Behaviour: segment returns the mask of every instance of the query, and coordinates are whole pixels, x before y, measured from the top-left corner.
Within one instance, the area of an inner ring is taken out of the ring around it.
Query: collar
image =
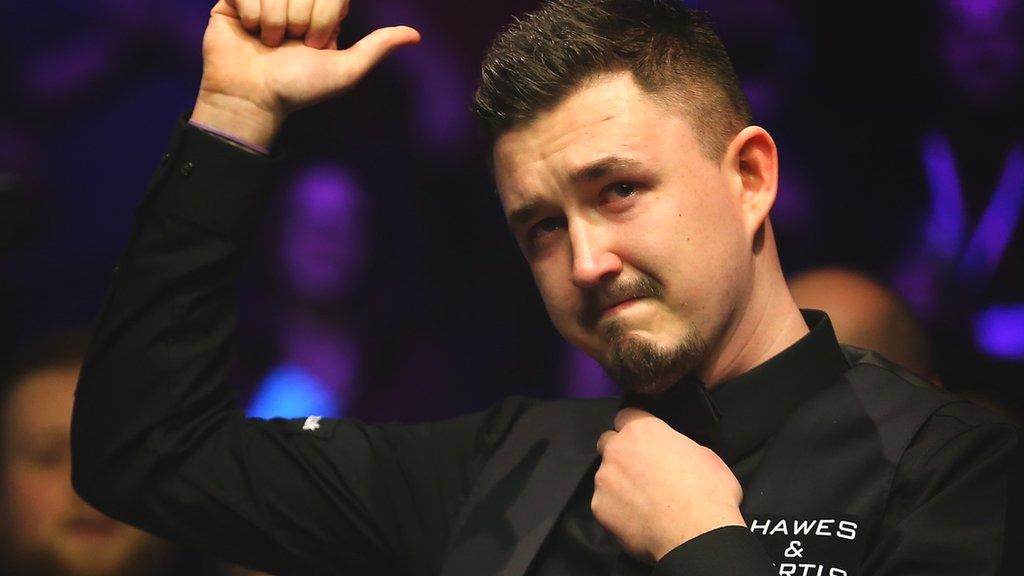
[[[730,465],[749,454],[772,435],[792,410],[818,390],[834,382],[850,366],[842,352],[829,319],[825,313],[817,310],[802,310],[803,316],[809,328],[806,335],[775,356],[745,373],[721,383],[708,393],[699,379],[691,378],[684,380],[662,395],[654,398],[627,397],[624,404],[642,407],[667,422],[676,430],[713,449]]]

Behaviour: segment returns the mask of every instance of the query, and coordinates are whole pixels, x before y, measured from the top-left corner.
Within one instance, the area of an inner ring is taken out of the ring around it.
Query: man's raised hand
[[[203,43],[204,72],[192,119],[243,140],[264,147],[269,146],[288,113],[327,99],[351,88],[384,57],[398,47],[419,42],[417,30],[403,26],[383,28],[374,31],[347,49],[337,50],[338,29],[348,12],[349,0],[221,0],[213,7]]]

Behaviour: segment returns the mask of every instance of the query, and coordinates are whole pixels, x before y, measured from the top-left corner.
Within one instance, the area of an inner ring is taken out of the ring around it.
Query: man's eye
[[[613,184],[610,188],[610,192],[620,198],[625,198],[634,194],[637,188],[636,184],[626,182]]]
[[[529,234],[531,240],[535,240],[556,231],[564,226],[564,220],[557,218],[546,218],[539,221],[530,229]]]
[[[616,204],[622,201],[630,198],[636,195],[641,190],[641,185],[634,182],[616,182],[603,188],[600,195],[600,204]]]

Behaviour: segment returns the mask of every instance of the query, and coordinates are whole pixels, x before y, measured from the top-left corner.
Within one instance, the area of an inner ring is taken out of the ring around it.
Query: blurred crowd
[[[552,329],[500,210],[487,169],[487,146],[468,110],[479,60],[495,31],[535,1],[423,3],[412,0],[354,2],[340,41],[351,42],[377,26],[402,23],[417,26],[425,39],[419,47],[398,53],[351,94],[295,115],[275,148],[284,165],[243,281],[235,380],[240,406],[253,416],[349,415],[371,421],[435,419],[480,409],[511,393],[545,397],[610,395],[616,389],[593,361],[565,345]],[[707,10],[729,49],[758,122],[778,140],[782,181],[772,219],[797,303],[830,312],[841,341],[878,351],[936,384],[1020,419],[1024,403],[1024,4],[1019,0],[921,0],[840,4],[796,0],[696,0],[690,3]],[[232,570],[101,517],[70,491],[68,434],[73,388],[87,333],[148,180],[178,119],[190,110],[201,73],[200,44],[212,0],[39,0],[31,3],[0,2],[0,385],[0,574],[223,574]]]

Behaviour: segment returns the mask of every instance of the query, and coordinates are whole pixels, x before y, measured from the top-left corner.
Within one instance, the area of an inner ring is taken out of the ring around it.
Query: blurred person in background
[[[250,416],[268,417],[313,414],[336,416],[348,413],[357,391],[356,380],[362,348],[360,308],[366,306],[364,289],[367,281],[367,254],[372,238],[364,193],[349,172],[340,166],[324,163],[302,168],[283,194],[278,248],[274,254],[272,275],[280,292],[277,309],[271,308],[273,329],[254,331],[276,339],[249,360],[259,362],[261,372],[248,409]]]
[[[26,345],[8,361],[8,366],[0,376],[0,576],[219,576],[226,570],[237,570],[232,566],[224,567],[197,555],[187,553],[148,533],[109,518],[86,503],[75,493],[71,485],[70,432],[74,391],[87,345],[87,331],[66,329],[52,332]]]
[[[73,395],[85,348],[83,336],[67,333],[46,340],[28,350],[0,385],[0,565],[5,576],[39,575],[54,576],[126,576],[159,574],[170,566],[170,549],[164,541],[107,517],[81,500],[71,486],[70,435]]]
[[[933,367],[933,346],[929,335],[900,296],[882,283],[859,271],[837,267],[824,267],[804,271],[793,276],[788,283],[795,301],[801,308],[822,310],[828,313],[840,342],[871,350],[925,378],[936,380]]]
[[[789,286],[795,300],[801,308],[821,309],[827,313],[832,321],[839,341],[876,352],[943,388],[947,388],[988,409],[1024,423],[1024,408],[1017,397],[1005,387],[981,379],[965,382],[953,381],[936,371],[935,346],[932,336],[904,299],[890,287],[860,271],[838,267],[822,267],[801,272],[790,279]],[[1010,382],[1011,387],[1020,383]]]
[[[281,199],[269,266],[271,299],[259,295],[253,325],[243,329],[240,376],[250,417],[355,416],[370,420],[411,419],[446,416],[457,405],[455,384],[447,375],[448,354],[435,340],[415,331],[412,314],[407,314],[406,303],[381,269],[386,259],[379,256],[382,240],[377,230],[371,199],[352,171],[336,163],[321,161],[301,166],[286,185]],[[256,381],[256,386],[248,391],[243,383]]]

